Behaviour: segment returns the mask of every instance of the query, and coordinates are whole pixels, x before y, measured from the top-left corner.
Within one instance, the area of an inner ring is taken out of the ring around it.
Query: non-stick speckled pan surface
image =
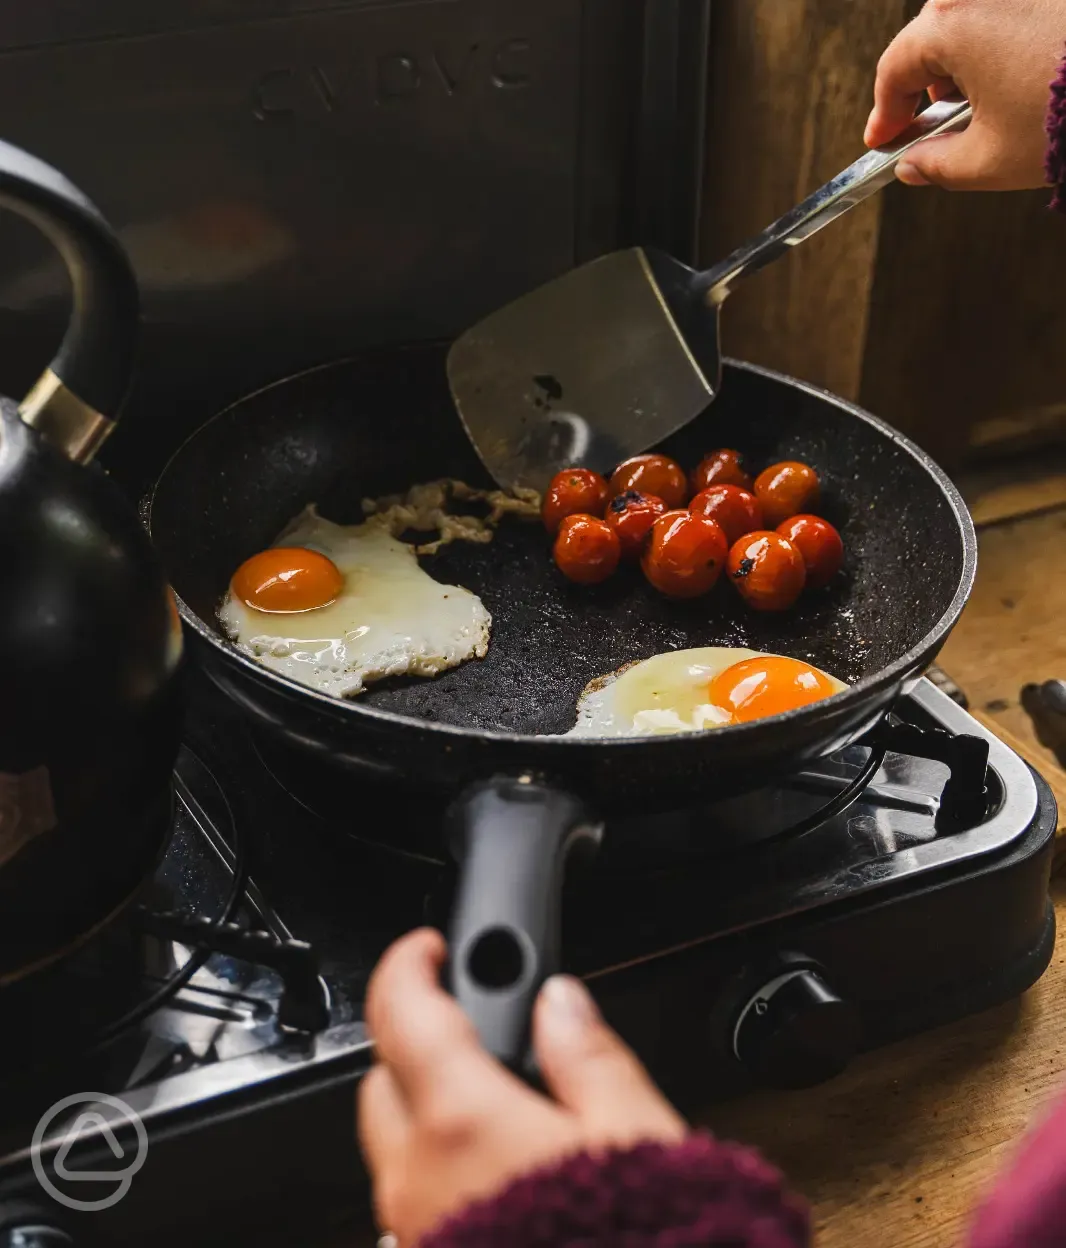
[[[431,781],[461,780],[498,767],[529,766],[562,776],[604,767],[606,797],[626,798],[653,778],[742,786],[769,765],[786,767],[825,750],[891,700],[902,681],[932,659],[964,604],[975,568],[975,541],[963,503],[940,471],[913,445],[853,407],[786,378],[733,364],[718,402],[665,448],[688,466],[719,444],[739,447],[755,469],[776,459],[797,458],[815,465],[825,483],[823,513],[841,528],[848,556],[840,584],[781,615],[756,615],[722,582],[708,598],[684,605],[660,598],[633,569],[592,590],[571,585],[553,568],[547,536],[538,525],[507,520],[490,546],[454,545],[424,563],[433,576],[474,589],[494,616],[489,655],[432,679],[387,682],[347,704],[309,693],[245,660],[219,636],[213,613],[234,569],[249,555],[269,544],[286,521],[311,500],[337,522],[358,522],[361,499],[445,475],[487,484],[450,404],[439,347],[388,351],[302,375],[253,395],[210,421],[176,454],[157,485],[150,512],[151,531],[210,670],[251,709],[313,747],[315,739],[339,759],[365,757]],[[573,723],[575,699],[590,678],[667,649],[714,644],[740,645],[807,658],[857,687],[841,697],[779,719],[694,739],[656,739],[650,743],[553,741],[531,735],[563,732]],[[469,730],[460,734],[436,730],[440,724]]]

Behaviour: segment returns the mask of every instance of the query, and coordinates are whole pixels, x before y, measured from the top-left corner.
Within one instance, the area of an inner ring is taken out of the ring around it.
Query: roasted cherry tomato
[[[631,490],[614,498],[608,503],[604,516],[606,522],[619,538],[623,557],[638,557],[657,518],[668,510],[663,500],[653,495]]]
[[[597,584],[611,576],[617,568],[621,553],[619,538],[603,519],[590,515],[575,514],[564,517],[560,524],[553,551],[556,564],[568,579],[581,584]]]
[[[683,507],[688,499],[688,483],[683,469],[673,459],[657,454],[645,454],[630,458],[618,466],[610,478],[609,491],[612,497],[634,490],[661,498],[669,509]]]
[[[757,499],[749,492],[737,486],[728,484],[715,484],[697,494],[689,504],[689,511],[715,520],[723,530],[730,545],[747,533],[763,528],[762,508]]]
[[[798,549],[788,540],[774,531],[763,530],[747,534],[733,545],[728,554],[728,572],[731,581],[749,604],[757,610],[778,611],[792,606],[804,588],[806,576],[803,558]]]
[[[723,484],[735,485],[749,492],[753,489],[753,479],[744,469],[742,458],[737,451],[729,449],[719,449],[705,456],[691,475],[691,492],[696,494],[712,485]]]
[[[718,522],[682,509],[665,513],[655,522],[642,558],[642,569],[649,582],[663,594],[676,598],[693,598],[708,592],[719,578],[728,554],[728,543]]]
[[[762,505],[766,525],[775,528],[785,520],[797,514],[809,512],[817,502],[820,492],[820,481],[814,470],[807,465],[797,461],[785,461],[772,465],[759,475],[755,482],[754,493]]]
[[[609,496],[606,479],[598,473],[582,468],[572,468],[556,474],[544,495],[541,510],[542,520],[549,533],[555,535],[564,516],[575,514],[602,515]]]
[[[806,583],[808,587],[818,589],[829,583],[840,568],[843,560],[843,544],[839,532],[827,521],[819,517],[807,514],[800,514],[792,517],[778,526],[776,531],[792,543],[800,552],[806,568]]]

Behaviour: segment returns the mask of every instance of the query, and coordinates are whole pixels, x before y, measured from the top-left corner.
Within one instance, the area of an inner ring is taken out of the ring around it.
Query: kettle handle
[[[0,207],[8,208],[34,224],[61,253],[71,280],[74,306],[67,330],[57,354],[19,407],[22,418],[74,460],[85,461],[91,457],[112,428],[131,382],[138,331],[139,299],[135,275],[125,251],[107,222],[82,192],[51,166],[14,146],[0,140]]]

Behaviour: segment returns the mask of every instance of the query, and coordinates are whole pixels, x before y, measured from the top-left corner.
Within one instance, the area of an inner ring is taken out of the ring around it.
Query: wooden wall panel
[[[780,215],[862,153],[862,128],[870,106],[873,74],[879,54],[905,18],[908,0],[715,0],[712,21],[711,74],[712,90],[702,252],[707,263],[717,259]],[[736,290],[723,311],[724,343],[727,353],[784,370],[852,398],[858,395],[862,378],[867,312],[876,259],[880,206],[875,198]]]
[[[980,453],[989,455],[1062,434],[1066,423],[1066,219],[1047,210],[1048,191],[1019,194],[950,194],[933,190],[892,187],[885,191],[878,262],[872,292],[860,401],[921,441],[934,456],[951,465]]]
[[[1048,193],[962,195],[893,186],[738,289],[723,311],[724,343],[728,353],[787,371],[859,401],[915,437],[948,466],[1066,437],[1066,219],[1047,210]],[[917,0],[718,0],[713,9],[708,165],[702,238],[704,261],[722,257],[860,154],[877,58],[892,36],[921,6]]]

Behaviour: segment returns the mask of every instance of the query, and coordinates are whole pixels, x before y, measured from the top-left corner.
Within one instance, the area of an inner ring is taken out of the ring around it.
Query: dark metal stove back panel
[[[98,202],[129,248],[144,292],[145,334],[135,419],[169,449],[219,403],[289,371],[381,342],[450,336],[481,314],[584,258],[637,237],[689,251],[694,233],[704,48],[695,47],[706,0],[342,0],[200,0],[146,5],[125,0],[76,6],[67,0],[37,0],[0,16],[0,134],[59,166]],[[66,279],[32,229],[0,218],[0,390],[19,393],[47,361],[66,314]]]

